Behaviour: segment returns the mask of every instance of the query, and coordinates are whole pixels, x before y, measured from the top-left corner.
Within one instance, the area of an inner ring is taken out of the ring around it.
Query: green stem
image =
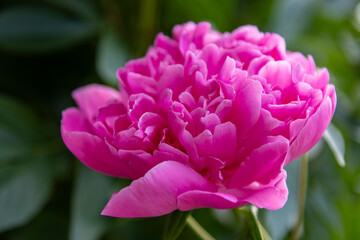
[[[185,212],[180,211],[176,211],[170,214],[169,215],[166,224],[164,233],[163,238],[165,240],[173,240],[177,239],[186,225],[188,216],[190,216],[192,212],[193,211]]]
[[[300,176],[299,186],[298,211],[298,216],[297,221],[292,231],[290,239],[295,240],[299,239],[302,228],[304,215],[305,206],[306,198],[307,180],[308,162],[307,153],[305,153],[302,157],[301,161]]]
[[[210,235],[194,218],[190,215],[189,217],[188,215],[187,222],[188,226],[193,230],[193,232],[197,234],[201,239],[206,240],[215,240],[215,238]]]

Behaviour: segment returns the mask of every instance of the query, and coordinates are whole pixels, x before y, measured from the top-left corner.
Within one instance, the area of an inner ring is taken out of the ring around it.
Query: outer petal
[[[275,210],[283,207],[287,200],[288,196],[288,190],[286,184],[286,174],[285,170],[282,170],[278,178],[279,180],[272,186],[266,187],[262,189],[253,190],[249,190],[246,197],[242,198],[242,200],[253,204],[260,208],[265,208],[271,210]]]
[[[238,202],[238,199],[234,196],[230,194],[217,192],[213,192],[197,190],[192,190],[194,191],[189,191],[182,194],[178,197],[178,206],[179,210],[184,211],[188,211],[193,209],[202,208],[209,208],[226,209],[235,208],[247,203],[242,202]]]
[[[272,172],[278,172],[281,168],[283,164],[286,152],[287,152],[289,144],[287,139],[278,135],[277,137],[268,137],[265,144],[254,150],[246,160],[242,162],[232,178],[231,182],[230,187],[243,187],[250,184],[255,181],[268,174]]]
[[[309,119],[290,146],[289,152],[286,157],[285,164],[289,163],[309,150],[319,141],[325,131],[331,120],[335,110],[336,102],[336,97],[334,88],[331,84],[327,89],[327,93],[323,102],[319,108]]]
[[[193,190],[215,191],[216,187],[191,168],[181,163],[173,161],[167,161],[159,164],[153,168],[141,178],[132,182],[130,186],[123,189],[119,192],[114,194],[103,211],[102,215],[127,218],[132,217],[152,217],[167,214],[177,209],[177,200],[178,196],[185,192]]]
[[[135,176],[132,170],[116,155],[112,154],[110,148],[103,140],[96,136],[91,134],[89,131],[86,120],[82,113],[77,108],[70,108],[62,112],[63,116],[61,124],[61,132],[64,143],[75,156],[87,166],[95,170],[112,176],[121,177],[134,178]]]
[[[72,95],[80,109],[84,114],[89,121],[92,122],[97,113],[99,108],[105,106],[110,101],[117,100],[121,100],[119,92],[114,89],[110,87],[105,86],[96,84],[92,84],[80,88],[74,91]]]

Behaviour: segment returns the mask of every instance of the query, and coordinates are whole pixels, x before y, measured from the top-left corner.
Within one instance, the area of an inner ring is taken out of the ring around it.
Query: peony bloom
[[[274,209],[282,208],[287,199],[286,173],[283,167],[312,148],[321,137],[330,122],[335,110],[336,96],[333,85],[328,84],[329,76],[327,69],[317,69],[311,56],[305,57],[299,53],[286,51],[284,39],[276,34],[259,32],[255,26],[243,26],[230,33],[223,34],[211,29],[210,24],[205,22],[197,24],[191,22],[173,27],[173,38],[159,34],[144,58],[130,61],[118,71],[121,91],[99,85],[89,85],[74,91],[73,96],[78,106],[64,110],[61,129],[63,139],[66,145],[77,158],[90,168],[112,176],[134,179],[131,185],[114,194],[103,211],[103,215],[119,217],[149,217],[163,215],[178,209],[183,211],[206,207],[224,209],[233,208],[251,203],[261,208]]]

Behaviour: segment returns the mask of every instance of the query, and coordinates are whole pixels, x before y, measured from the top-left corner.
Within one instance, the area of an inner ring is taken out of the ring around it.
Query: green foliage
[[[49,146],[44,145],[41,141],[42,136],[39,132],[39,127],[34,114],[21,104],[9,98],[0,95],[0,151],[0,213],[0,232],[23,225],[32,219],[43,206],[46,202],[51,192],[52,178],[52,170],[45,158],[46,158],[46,151],[50,149]]]
[[[186,0],[182,1],[148,0],[125,1],[119,0],[5,0],[0,2],[0,232],[0,239],[8,240],[25,239],[104,239],[161,239],[168,216],[145,219],[118,219],[101,216],[101,211],[112,194],[127,185],[129,181],[112,179],[75,164],[77,160],[70,154],[61,141],[60,128],[61,110],[75,105],[71,98],[71,91],[80,86],[95,82],[117,86],[116,70],[132,57],[142,57],[159,30],[170,36],[173,25],[189,21],[210,21],[219,31],[230,31],[241,25],[255,24],[263,31],[276,31],[286,38],[288,49],[313,55],[317,65],[328,68],[338,96],[338,105],[333,121],[335,128],[329,129],[324,141],[320,142],[309,155],[309,182],[302,239],[358,239],[360,235],[359,224],[360,200],[360,71],[360,5],[353,0],[316,1],[304,0],[241,1],[229,0],[224,1]],[[274,240],[287,238],[295,221],[297,210],[297,186],[299,165],[296,160],[286,168],[288,173],[289,199],[284,208],[277,211],[259,210],[259,219],[247,208],[241,211],[204,209],[193,211],[193,216],[215,239],[266,239],[264,228]],[[196,239],[199,237],[186,225],[177,239]],[[336,163],[335,158],[340,162],[345,159],[347,165],[343,168]],[[172,235],[178,229],[176,223]]]
[[[76,172],[75,187],[74,185],[72,204],[70,232],[69,239],[72,240],[94,240],[99,238],[104,232],[109,224],[108,220],[99,214],[102,210],[112,193],[113,189],[112,187],[113,183],[110,178],[99,173],[97,173],[83,166],[79,166]]]
[[[19,6],[9,7],[0,12],[0,47],[9,51],[30,53],[47,52],[64,48],[78,43],[95,33],[97,27],[91,22],[87,22],[71,18],[60,11],[47,7],[32,5],[21,5]]]
[[[114,86],[118,87],[118,80],[116,74],[118,68],[124,66],[129,57],[128,56],[129,54],[127,50],[115,33],[109,31],[103,34],[100,38],[97,51],[96,62],[96,69],[102,79],[107,83]]]

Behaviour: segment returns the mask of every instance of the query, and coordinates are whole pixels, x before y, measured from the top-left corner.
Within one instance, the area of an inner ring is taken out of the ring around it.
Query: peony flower
[[[259,32],[255,26],[242,26],[230,33],[223,34],[211,29],[210,24],[205,22],[197,24],[190,22],[174,27],[172,39],[159,33],[144,58],[130,61],[118,71],[121,92],[109,87],[94,84],[75,90],[73,96],[78,106],[64,110],[61,129],[62,136],[66,145],[77,158],[90,168],[111,176],[133,179],[131,185],[114,194],[103,211],[103,215],[119,217],[148,217],[164,215],[178,209],[182,211],[205,207],[223,209],[235,208],[250,203],[262,208],[273,209],[281,208],[287,200],[286,172],[283,167],[312,148],[321,137],[330,122],[335,110],[336,98],[334,86],[329,83],[328,69],[317,69],[311,56],[305,57],[300,53],[286,51],[284,39],[276,34]]]

